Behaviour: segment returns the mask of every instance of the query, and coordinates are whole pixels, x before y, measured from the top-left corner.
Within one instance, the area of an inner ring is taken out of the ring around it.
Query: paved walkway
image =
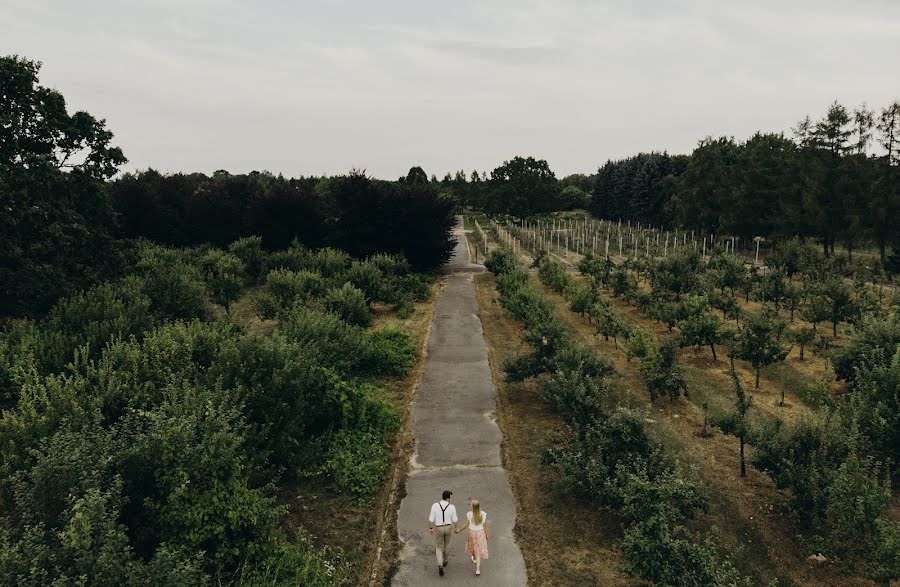
[[[425,370],[417,392],[413,416],[413,430],[416,446],[398,517],[398,532],[403,545],[399,569],[393,580],[393,586],[471,585],[515,587],[525,585],[527,580],[523,558],[512,533],[515,522],[515,506],[506,471],[502,468],[500,449],[502,435],[494,420],[495,396],[472,275],[484,268],[470,263],[461,222],[455,232],[458,242],[454,255],[446,269],[449,274],[438,298],[429,340]],[[443,577],[438,576],[433,539],[427,533],[427,517],[432,503],[438,500],[444,489],[451,489],[460,520],[464,522],[469,497],[478,499],[488,516],[490,558],[482,562],[481,577],[474,577],[474,566],[464,553],[465,533],[452,536],[450,562]]]

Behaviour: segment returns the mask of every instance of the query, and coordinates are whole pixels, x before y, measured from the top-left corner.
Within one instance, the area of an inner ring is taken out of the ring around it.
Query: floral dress
[[[473,513],[469,510],[467,517],[469,524],[467,538],[465,548],[465,552],[476,558],[483,560],[489,558],[487,542],[486,536],[484,530],[484,524],[486,520],[486,513],[482,511],[480,524],[474,524],[473,517]]]

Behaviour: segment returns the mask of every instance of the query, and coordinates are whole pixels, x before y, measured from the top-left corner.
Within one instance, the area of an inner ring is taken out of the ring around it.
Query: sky
[[[727,135],[743,140],[758,131],[787,133],[803,116],[821,117],[832,102],[881,108],[900,97],[900,0],[600,0],[298,0],[0,0],[0,54],[17,54],[43,63],[39,81],[64,93],[71,110],[85,110],[106,121],[129,160],[125,170],[153,168],[164,172],[228,170],[235,174],[261,169],[290,176],[336,174],[364,168],[371,176],[394,180],[415,164],[440,177],[449,170],[489,170],[517,155],[543,157],[558,175],[595,172],[604,161],[653,150],[688,154],[703,137]]]

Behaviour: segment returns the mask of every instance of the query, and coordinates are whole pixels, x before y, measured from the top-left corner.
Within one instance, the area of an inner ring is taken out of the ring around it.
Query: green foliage
[[[333,477],[339,488],[350,492],[359,503],[369,503],[381,486],[388,466],[389,452],[381,439],[371,432],[342,431],[332,440],[327,465],[327,471]]]
[[[517,267],[517,263],[514,256],[511,252],[499,249],[496,249],[488,254],[485,261],[485,266],[487,270],[498,276],[508,273]]]
[[[264,277],[263,268],[267,255],[262,246],[262,238],[258,236],[249,236],[233,241],[228,247],[228,252],[237,257],[243,265],[246,284],[256,284],[260,283]]]
[[[666,396],[673,401],[679,397],[682,392],[687,393],[687,385],[683,374],[677,363],[677,345],[674,340],[670,340],[657,347],[652,348],[641,360],[640,372],[650,395],[651,401],[655,401],[657,397]]]
[[[700,253],[689,248],[683,247],[668,257],[657,262],[656,266],[652,268],[650,276],[654,291],[674,296],[677,301],[682,295],[695,291],[699,285],[700,259]]]
[[[150,314],[151,302],[138,279],[127,279],[118,283],[105,283],[78,294],[60,300],[51,310],[36,332],[36,350],[41,372],[46,373],[61,371],[65,365],[74,359],[75,353],[79,349],[83,360],[98,357],[104,346],[115,339],[124,339],[130,336],[139,336],[155,322]]]
[[[627,529],[623,542],[623,550],[630,560],[629,572],[655,584],[682,587],[731,587],[737,585],[750,585],[749,579],[742,577],[727,557],[721,554],[711,540],[699,543],[688,540],[682,527],[672,527],[664,516],[656,515]]]
[[[719,317],[708,311],[709,303],[705,297],[689,295],[682,300],[680,311],[680,318],[677,323],[681,338],[681,345],[686,346],[695,345],[698,349],[702,346],[707,346],[712,350],[713,359],[717,360],[715,345],[723,340],[722,322]]]
[[[146,246],[141,250],[136,268],[144,284],[144,291],[151,301],[151,312],[162,318],[173,320],[179,319],[186,320],[206,317],[208,300],[206,288],[199,270],[186,262],[179,251],[153,246]]]
[[[216,303],[224,306],[228,310],[231,303],[237,299],[244,283],[245,268],[243,262],[235,254],[225,253],[216,249],[211,249],[199,259],[198,265],[212,300]]]
[[[876,580],[887,581],[900,577],[900,522],[895,520],[879,519],[877,527],[877,538],[868,560],[870,566],[872,570],[871,574]]]
[[[368,360],[370,365],[368,371],[377,376],[403,377],[407,375],[416,357],[416,350],[408,334],[398,328],[389,326],[366,334]]]
[[[861,358],[862,363],[856,369],[853,390],[849,395],[848,410],[853,422],[858,426],[860,432],[874,450],[892,463],[894,467],[900,467],[900,345],[898,345],[890,362],[884,363],[879,351]]]
[[[826,513],[829,531],[829,542],[833,550],[841,555],[868,550],[870,545],[878,535],[878,519],[887,509],[891,496],[889,479],[881,480],[882,473],[880,464],[870,459],[864,460],[852,453],[835,472],[827,491]]]
[[[514,157],[492,171],[482,207],[490,213],[505,213],[522,218],[534,214],[559,209],[559,187],[556,177],[545,160],[538,160],[532,157]]]
[[[822,298],[826,304],[828,319],[832,322],[833,328],[833,336],[837,337],[837,325],[841,322],[845,321],[856,315],[857,310],[848,285],[840,278],[835,275],[825,280],[822,291]]]
[[[787,425],[779,420],[764,423],[753,434],[751,439],[754,449],[750,462],[758,469],[768,472],[778,487],[791,490],[790,509],[795,515],[816,527],[822,526],[826,516],[827,498],[827,489],[831,482],[833,474],[853,451],[854,435],[846,428],[838,415],[831,411],[799,419],[795,424]]]
[[[617,338],[625,333],[625,323],[618,313],[608,301],[600,300],[590,308],[590,315],[595,324],[597,334],[604,336],[605,340],[608,340],[611,335],[617,343]]]
[[[363,329],[347,323],[334,314],[321,312],[296,303],[280,320],[278,328],[288,339],[300,345],[306,355],[314,359],[318,364],[327,365],[339,373],[360,373],[366,353],[366,341]]]
[[[363,292],[367,303],[385,299],[384,292],[385,287],[383,283],[384,277],[376,264],[368,261],[353,261],[349,269],[343,274],[342,278],[359,290]]]
[[[900,342],[900,310],[896,309],[885,315],[873,314],[865,315],[852,329],[849,338],[833,359],[836,374],[839,379],[852,380],[855,376],[855,370],[865,361],[871,361],[877,364],[885,364],[889,362]]]
[[[273,298],[276,308],[281,309],[289,308],[298,300],[302,303],[306,303],[313,299],[321,297],[325,294],[327,288],[325,279],[319,273],[308,270],[293,271],[286,269],[275,269],[266,276],[266,283],[268,287],[268,292]]]
[[[712,421],[725,433],[735,436],[739,439],[740,473],[742,477],[746,475],[745,452],[745,444],[751,432],[749,420],[749,411],[753,403],[753,398],[747,396],[735,369],[732,361],[730,373],[735,394],[735,402],[733,411],[716,418]]]
[[[119,148],[111,146],[113,136],[102,121],[83,111],[70,114],[63,96],[58,91],[37,84],[41,63],[14,56],[1,56],[0,61],[0,196],[0,281],[0,316],[40,315],[61,297],[68,296],[119,274],[125,261],[124,248],[113,238],[116,228],[115,213],[104,184],[126,160]]]
[[[373,316],[367,305],[365,294],[348,282],[337,288],[333,288],[326,294],[325,307],[345,321],[356,326],[370,326],[373,320]]]
[[[543,283],[558,293],[563,293],[569,287],[570,279],[563,264],[546,257],[540,261],[538,275],[542,283]]]
[[[765,312],[748,315],[744,323],[739,330],[731,351],[734,357],[750,362],[756,372],[755,388],[759,388],[759,377],[761,367],[766,366],[784,360],[790,350],[783,346],[783,342],[786,325],[774,315]]]
[[[570,310],[584,316],[589,310],[593,306],[598,302],[598,295],[595,289],[589,282],[583,281],[575,281],[569,289],[567,296],[570,302]]]

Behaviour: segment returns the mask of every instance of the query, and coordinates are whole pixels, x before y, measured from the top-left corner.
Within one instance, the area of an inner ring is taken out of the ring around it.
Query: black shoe
[[[440,576],[444,576],[444,571],[442,566],[440,567],[439,568],[439,574]]]
[[[443,567],[446,567],[448,563],[448,561],[444,561],[443,563]]]

